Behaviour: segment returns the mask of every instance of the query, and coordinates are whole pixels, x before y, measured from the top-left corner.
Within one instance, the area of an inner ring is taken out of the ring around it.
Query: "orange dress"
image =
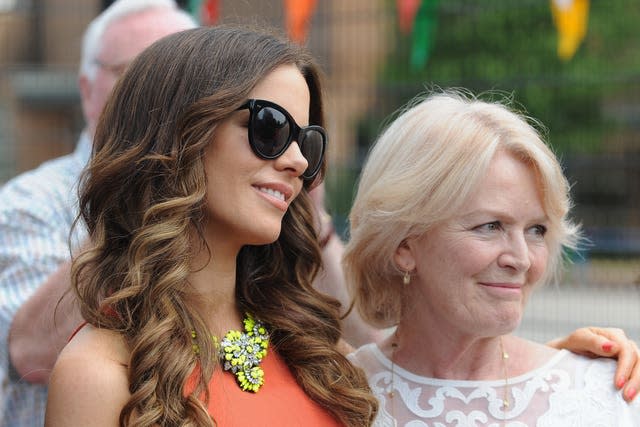
[[[216,368],[209,384],[210,400],[208,407],[208,412],[215,421],[218,427],[244,427],[248,426],[257,427],[339,427],[343,426],[330,413],[315,402],[303,391],[282,359],[273,349],[269,349],[261,364],[264,374],[264,383],[257,393],[243,391],[237,384],[235,375]],[[188,379],[185,388],[185,394],[191,393],[195,387],[195,373]],[[88,322],[84,322],[71,334],[70,341]]]
[[[297,383],[294,377],[280,356],[273,349],[269,349],[261,364],[264,374],[264,383],[257,393],[243,391],[237,384],[235,375],[217,368],[209,384],[210,400],[208,407],[208,411],[219,427],[265,427],[269,426],[288,427],[337,427],[342,425],[326,410],[311,399]],[[190,377],[185,390],[188,393],[194,389],[194,377]]]

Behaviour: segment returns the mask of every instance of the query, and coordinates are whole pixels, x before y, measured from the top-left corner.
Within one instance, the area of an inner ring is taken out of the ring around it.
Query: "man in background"
[[[86,236],[83,225],[77,226],[70,240],[70,234],[77,211],[77,186],[79,177],[90,157],[92,141],[98,119],[116,81],[136,55],[162,36],[197,26],[191,16],[179,9],[173,0],[117,0],[90,23],[84,34],[79,73],[79,84],[85,127],[73,153],[50,161],[9,181],[0,191],[0,427],[43,426],[46,401],[46,383],[57,356],[74,329],[81,323],[81,317],[71,298],[60,299],[70,286],[70,256]]]

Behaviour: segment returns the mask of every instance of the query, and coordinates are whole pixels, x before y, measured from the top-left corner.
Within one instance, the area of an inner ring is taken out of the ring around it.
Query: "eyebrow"
[[[504,219],[513,220],[514,218],[513,216],[502,211],[495,210],[488,208],[490,209],[479,209],[468,212],[459,216],[460,219],[464,220],[468,220],[473,219],[474,216],[479,216],[483,215],[500,219]],[[532,223],[544,223],[551,222],[547,214],[537,217],[530,221]]]
[[[113,63],[107,62],[102,60],[98,58],[94,58],[92,62],[96,65],[106,70],[115,74],[120,74],[130,65],[130,61],[117,62]]]

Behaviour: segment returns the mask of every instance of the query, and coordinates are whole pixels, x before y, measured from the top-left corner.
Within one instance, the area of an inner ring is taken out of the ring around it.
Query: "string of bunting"
[[[421,69],[425,67],[431,53],[434,43],[436,34],[439,0],[396,0],[398,24],[401,33],[411,37],[410,65],[412,69]],[[586,35],[587,31],[589,12],[589,0],[549,0],[553,22],[558,33],[557,56],[564,61],[568,61],[574,56]],[[308,36],[310,23],[318,4],[317,0],[283,0],[285,27],[290,38],[300,44],[304,44]],[[188,10],[203,25],[213,25],[217,23],[221,15],[220,0],[188,0]]]

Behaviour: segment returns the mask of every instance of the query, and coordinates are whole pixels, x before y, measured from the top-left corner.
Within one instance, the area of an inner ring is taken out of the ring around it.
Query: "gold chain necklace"
[[[395,382],[395,354],[398,346],[397,339],[397,328],[394,332],[394,340],[391,344],[392,351],[391,354],[391,381],[390,390],[388,393],[390,400],[390,406],[392,419],[395,421],[396,420],[395,415],[395,402],[394,398],[395,394],[394,392]]]
[[[500,351],[500,355],[505,385],[503,393],[503,397],[502,401],[503,405],[503,425],[506,425],[507,412],[511,405],[509,397],[511,391],[510,386],[507,365],[507,361],[509,358],[509,354],[505,351],[502,336],[499,337]],[[396,420],[395,415],[395,403],[394,399],[395,395],[394,389],[395,385],[395,355],[398,347],[397,336],[397,330],[393,332],[394,339],[391,343],[391,383],[387,395],[391,401],[390,403],[391,415],[394,420]]]
[[[505,384],[503,395],[503,421],[506,425],[507,413],[510,407],[510,401],[509,397],[510,393],[510,388],[508,372],[507,366],[507,362],[509,358],[509,354],[505,351],[503,342],[503,338],[501,335],[499,339],[500,347],[500,355],[502,363],[503,373]]]

